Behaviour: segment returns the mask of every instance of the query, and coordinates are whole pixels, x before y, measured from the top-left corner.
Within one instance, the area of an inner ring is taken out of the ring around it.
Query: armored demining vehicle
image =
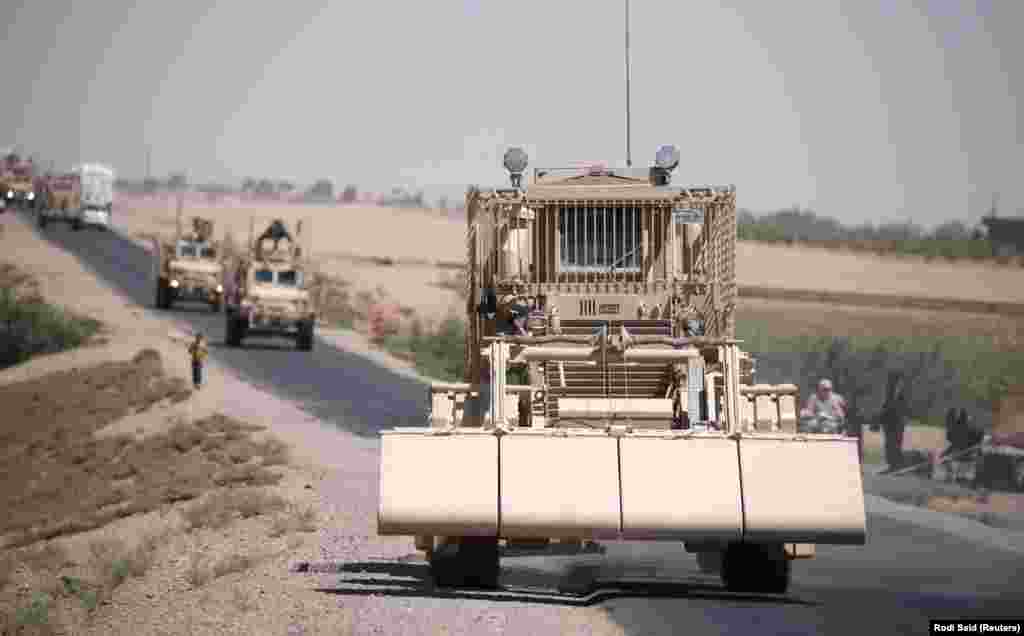
[[[666,145],[645,175],[599,168],[535,170],[532,183],[522,185],[528,157],[516,148],[504,156],[513,188],[467,191],[467,371],[464,384],[432,384],[424,426],[383,430],[378,531],[382,535],[408,535],[427,556],[437,585],[495,587],[499,577],[499,546],[611,540],[671,541],[695,555],[702,570],[719,574],[728,590],[784,594],[789,584],[792,560],[813,557],[815,544],[864,545],[867,537],[863,486],[856,439],[839,434],[797,432],[798,386],[755,383],[753,362],[736,341],[736,189],[731,186],[673,186],[670,178],[679,161],[678,149]]]

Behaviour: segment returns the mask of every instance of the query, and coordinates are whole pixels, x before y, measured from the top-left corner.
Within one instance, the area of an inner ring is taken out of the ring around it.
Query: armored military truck
[[[182,232],[181,214],[179,209],[174,239],[166,243],[155,238],[156,298],[156,307],[169,310],[175,303],[183,301],[207,303],[214,313],[220,313],[224,298],[225,246],[213,238],[214,225],[212,220],[196,217],[192,218],[192,226],[189,232]]]
[[[234,267],[228,279],[228,300],[226,308],[226,344],[233,347],[241,346],[244,339],[251,336],[281,336],[294,339],[298,350],[313,351],[316,317],[315,295],[311,293],[310,267],[308,252],[300,243],[308,234],[310,223],[308,219],[296,222],[293,233],[282,219],[274,219],[258,237],[253,237],[254,218],[250,225],[249,252]]]
[[[609,540],[674,541],[696,556],[702,570],[719,574],[728,590],[783,594],[789,586],[792,560],[813,557],[815,544],[865,545],[866,523],[862,480],[856,440],[839,434],[808,434],[797,429],[798,386],[754,383],[754,362],[736,339],[736,189],[732,186],[674,186],[670,180],[680,158],[677,148],[665,146],[649,169],[640,173],[603,167],[537,170],[525,186],[526,153],[514,148],[504,156],[513,187],[467,191],[466,280],[466,382],[430,385],[425,425],[382,431],[378,533],[409,536],[426,556],[437,585],[495,587],[499,577],[499,546]]]

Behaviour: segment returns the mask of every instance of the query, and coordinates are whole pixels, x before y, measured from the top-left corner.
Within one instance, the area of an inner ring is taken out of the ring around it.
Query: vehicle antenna
[[[625,57],[626,79],[626,143],[627,167],[632,167],[631,156],[630,95],[630,66],[629,43],[629,0],[625,0]]]

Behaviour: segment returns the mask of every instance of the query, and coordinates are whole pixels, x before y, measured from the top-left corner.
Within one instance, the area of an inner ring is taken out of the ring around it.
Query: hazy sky
[[[533,166],[560,166],[587,159],[625,165],[623,1],[449,0],[422,2],[227,1],[87,2],[21,2],[0,40],[0,62],[5,70],[0,96],[0,146],[16,144],[65,166],[80,160],[110,162],[123,176],[142,176],[149,147],[155,175],[184,169],[193,180],[239,180],[245,176],[289,178],[306,183],[323,176],[377,191],[403,185],[461,197],[467,184],[498,185],[508,182],[499,161],[508,144],[526,147]],[[1024,131],[1018,99],[1024,92],[1024,45],[1017,32],[1024,19],[1024,1],[905,0],[665,1],[631,0],[633,166],[649,165],[659,144],[674,143],[684,151],[676,182],[737,184],[740,206],[760,212],[797,204],[851,222],[911,219],[927,225],[958,216],[976,220],[998,190],[1003,215],[1024,208]]]

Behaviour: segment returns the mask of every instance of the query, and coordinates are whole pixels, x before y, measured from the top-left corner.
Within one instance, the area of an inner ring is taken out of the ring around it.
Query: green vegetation
[[[971,229],[959,221],[946,222],[930,231],[911,223],[866,224],[855,227],[848,227],[831,218],[819,216],[813,212],[795,208],[757,216],[746,210],[739,211],[737,232],[740,240],[766,242],[782,242],[799,241],[813,243],[833,243],[866,250],[882,251],[933,258],[994,258],[996,254],[992,243],[985,239],[980,228]]]
[[[385,338],[383,347],[396,356],[411,359],[418,373],[445,381],[462,382],[465,376],[465,347],[466,327],[463,321],[456,317],[449,317],[442,322],[434,332],[427,332],[419,320],[414,320],[408,334],[395,335]]]
[[[1000,350],[992,337],[952,335],[948,337],[780,337],[761,330],[755,324],[737,321],[737,337],[744,341],[742,346],[758,359],[757,369],[762,381],[771,382],[783,377],[792,378],[801,386],[801,393],[807,396],[818,378],[829,375],[833,380],[839,393],[858,402],[850,410],[870,420],[881,406],[888,372],[901,372],[908,378],[914,419],[923,424],[943,426],[945,408],[956,405],[988,412],[995,401],[1010,386],[1024,384],[1024,352]]]
[[[35,625],[49,625],[49,611],[53,600],[48,594],[41,592],[35,592],[29,605],[16,609],[16,624],[20,626]]]
[[[0,284],[0,369],[19,364],[37,355],[57,352],[80,346],[99,330],[100,323],[92,319],[75,316],[60,308],[44,302],[40,297],[19,295],[15,286],[10,284]]]

